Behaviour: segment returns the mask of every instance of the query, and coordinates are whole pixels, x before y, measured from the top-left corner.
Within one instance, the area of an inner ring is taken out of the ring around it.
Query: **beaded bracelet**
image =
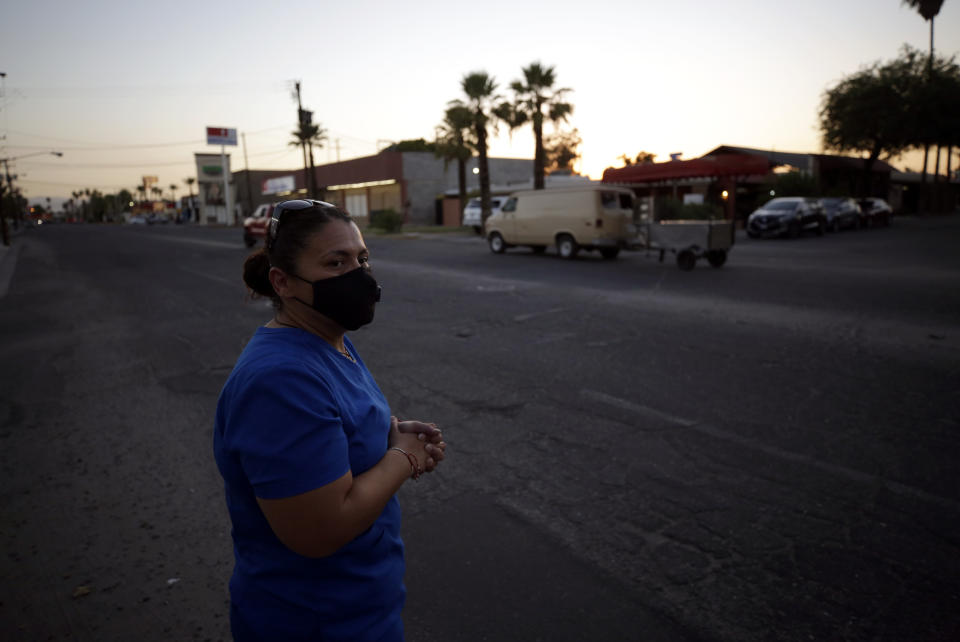
[[[388,450],[394,450],[399,452],[406,456],[411,466],[412,473],[411,474],[411,479],[418,480],[423,471],[420,467],[416,456],[397,447],[392,447]]]

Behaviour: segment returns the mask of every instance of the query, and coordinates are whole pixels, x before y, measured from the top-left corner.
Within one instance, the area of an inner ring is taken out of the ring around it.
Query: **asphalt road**
[[[451,235],[367,239],[384,293],[374,324],[352,335],[398,416],[435,421],[445,429],[450,455],[441,470],[401,490],[408,555],[407,637],[411,642],[495,640],[659,640],[960,639],[960,490],[957,473],[960,403],[960,218],[896,219],[891,228],[785,241],[740,241],[722,270],[700,265],[688,274],[641,251],[610,262],[588,255],[572,262],[519,249],[493,256],[478,237]],[[0,285],[10,284],[0,303],[0,512],[0,573],[0,638],[7,640],[229,640],[227,582],[232,565],[228,520],[210,447],[217,392],[250,334],[271,315],[265,302],[247,300],[238,274],[245,254],[237,230],[184,227],[56,226],[23,233],[0,260]]]

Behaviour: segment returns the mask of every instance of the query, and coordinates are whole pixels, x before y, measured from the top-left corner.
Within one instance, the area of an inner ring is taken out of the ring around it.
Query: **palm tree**
[[[450,161],[457,160],[459,210],[461,217],[466,206],[467,197],[466,180],[466,162],[472,155],[473,151],[471,143],[472,115],[469,109],[461,104],[454,104],[447,108],[442,122],[437,129],[437,136],[435,153],[444,160],[445,170]]]
[[[914,9],[923,17],[923,19],[930,22],[930,47],[928,63],[928,77],[932,75],[932,71],[934,56],[934,19],[939,12],[944,0],[902,0],[902,4],[905,4]],[[924,158],[921,182],[922,186],[921,191],[925,189],[927,174],[928,159],[930,146],[930,140],[924,141]]]
[[[170,190],[172,195],[172,199],[175,203],[176,199],[176,192],[178,188],[179,187],[175,184],[170,184],[169,187]]]
[[[462,107],[469,111],[471,117],[475,144],[477,149],[481,202],[482,222],[491,215],[490,194],[490,180],[487,153],[487,127],[492,127],[496,132],[497,122],[504,114],[504,107],[500,102],[501,98],[494,93],[497,86],[495,80],[484,71],[475,71],[464,76],[461,81],[461,88],[466,96],[466,101],[455,100],[450,103],[450,107]]]
[[[193,177],[188,177],[184,179],[184,182],[188,187],[190,199],[190,209],[192,214],[195,221],[199,221],[198,220],[199,213],[195,211],[195,207],[193,191],[193,186],[196,182],[196,179]],[[187,220],[189,223],[189,216]]]
[[[566,120],[573,110],[573,106],[563,100],[566,93],[572,90],[565,88],[554,89],[555,77],[554,67],[543,66],[540,62],[534,62],[522,70],[524,78],[511,83],[511,89],[514,93],[514,102],[509,112],[508,121],[512,131],[528,122],[532,123],[535,140],[534,175],[534,189],[544,189],[545,161],[543,126],[545,117],[555,124]]]
[[[902,3],[916,10],[925,20],[930,22],[930,65],[932,65],[934,53],[934,19],[938,14],[943,4],[943,0],[902,0]]]
[[[291,132],[292,138],[289,144],[291,146],[304,148],[305,152],[309,149],[309,156],[305,157],[305,161],[309,160],[309,173],[307,176],[306,186],[311,198],[315,197],[316,187],[314,184],[314,158],[313,154],[314,148],[322,149],[327,139],[327,130],[322,127],[319,123],[305,122],[300,122],[297,129]],[[305,174],[307,171],[307,166],[305,162]]]
[[[162,198],[162,189],[158,187],[151,187],[151,192],[156,196],[159,198]]]
[[[140,196],[140,200],[142,201],[146,200],[146,191],[147,189],[145,185],[141,184],[136,187],[137,192],[139,192]]]

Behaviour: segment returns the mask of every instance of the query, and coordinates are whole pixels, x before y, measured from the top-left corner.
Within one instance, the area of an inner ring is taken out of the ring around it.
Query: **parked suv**
[[[471,198],[463,211],[463,225],[473,227],[474,231],[480,234],[483,232],[483,226],[481,200],[480,198]],[[490,202],[491,206],[491,215],[500,212],[503,205],[507,200],[507,196],[491,196]]]
[[[826,220],[819,199],[802,197],[779,197],[769,201],[753,212],[747,219],[747,233],[750,238],[785,236],[795,238],[805,230],[813,230],[818,235],[823,235],[826,229]]]
[[[859,202],[863,215],[863,227],[880,225],[889,226],[892,213],[892,208],[885,200],[878,198],[871,197],[862,199]]]
[[[830,197],[821,199],[828,229],[834,233],[842,229],[851,228],[855,229],[860,226],[862,214],[861,209],[857,202],[853,198],[843,197]]]
[[[257,207],[252,214],[244,219],[244,226],[243,239],[246,246],[250,247],[254,246],[259,238],[265,238],[268,225],[276,203],[272,204],[262,204]]]

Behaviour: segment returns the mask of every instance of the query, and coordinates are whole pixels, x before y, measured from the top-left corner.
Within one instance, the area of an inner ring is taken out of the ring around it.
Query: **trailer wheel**
[[[557,248],[559,256],[565,259],[571,259],[575,258],[579,250],[579,247],[573,237],[566,234],[564,234],[557,237]]]
[[[491,251],[496,254],[500,254],[504,252],[506,248],[506,245],[502,237],[499,233],[494,232],[489,235],[488,242]]]
[[[706,257],[710,265],[715,268],[721,268],[725,263],[727,258],[727,254],[725,250],[711,250],[707,252]]]
[[[677,264],[679,268],[684,271],[691,271],[695,266],[697,258],[695,253],[690,250],[683,250],[677,254]]]

